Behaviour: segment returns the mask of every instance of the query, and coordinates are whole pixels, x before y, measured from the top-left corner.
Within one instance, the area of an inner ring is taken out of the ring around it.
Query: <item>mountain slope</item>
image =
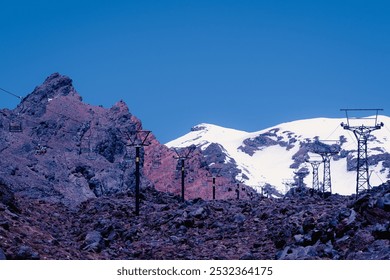
[[[35,88],[33,92],[26,96],[15,110],[0,110],[0,150],[2,158],[0,162],[0,181],[7,185],[11,186],[15,193],[31,198],[53,202],[60,202],[67,205],[76,206],[82,202],[95,197],[126,191],[134,187],[134,161],[124,162],[125,154],[134,159],[135,153],[133,147],[126,148],[127,139],[122,132],[135,127],[142,128],[141,122],[129,112],[127,105],[122,100],[108,109],[83,103],[81,97],[73,87],[72,81],[69,77],[54,73],[46,79],[43,84]],[[22,124],[22,132],[10,132],[8,128],[12,122]],[[149,139],[153,145],[160,145],[151,134]],[[143,185],[151,184],[147,179],[143,178]]]
[[[352,132],[343,129],[340,124],[346,119],[315,118],[315,119],[302,120],[285,123],[256,132],[247,132],[231,129],[209,124],[201,124],[196,126],[187,134],[166,144],[169,147],[183,147],[191,145],[195,145],[203,151],[204,157],[208,157],[207,148],[214,143],[221,147],[220,152],[224,155],[224,163],[233,163],[240,171],[235,178],[256,189],[266,184],[270,184],[280,191],[285,191],[284,181],[294,179],[294,172],[303,169],[311,172],[304,178],[304,182],[308,187],[312,186],[311,165],[305,162],[306,156],[318,160],[319,156],[309,152],[306,145],[318,140],[328,144],[338,143],[341,149],[340,154],[333,157],[331,162],[332,192],[342,194],[351,194],[355,192],[356,173],[357,141]],[[390,141],[390,131],[386,126],[381,129],[372,133],[368,142],[368,153],[371,175],[370,182],[373,186],[381,184],[389,178],[390,157]],[[390,118],[386,116],[380,116],[378,120],[390,125]],[[323,167],[319,167],[320,181],[322,181]]]

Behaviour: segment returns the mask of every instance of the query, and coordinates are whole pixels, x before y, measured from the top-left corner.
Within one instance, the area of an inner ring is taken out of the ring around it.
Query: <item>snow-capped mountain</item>
[[[210,167],[218,163],[206,158],[216,158],[214,154],[219,153],[219,165],[235,166],[237,170],[235,179],[256,189],[267,184],[274,186],[277,190],[283,193],[286,189],[285,183],[296,177],[295,171],[304,170],[309,171],[304,179],[304,183],[310,188],[312,184],[312,166],[305,161],[309,156],[309,160],[321,160],[320,156],[311,152],[307,145],[317,140],[328,145],[335,144],[340,147],[340,153],[332,157],[331,164],[332,192],[346,195],[355,193],[356,186],[357,139],[351,131],[343,129],[341,125],[346,119],[315,118],[284,123],[276,126],[255,132],[247,132],[218,126],[210,124],[200,124],[192,128],[191,132],[166,144],[169,147],[184,147],[195,145],[200,148],[206,161]],[[371,133],[368,142],[368,154],[371,186],[375,186],[387,181],[390,176],[390,130],[385,126],[390,124],[390,118],[386,116],[378,116],[378,122],[384,122],[384,127]],[[363,123],[350,123],[350,127],[360,125],[371,126],[372,118],[366,118]],[[323,163],[319,168],[320,183],[323,181]]]

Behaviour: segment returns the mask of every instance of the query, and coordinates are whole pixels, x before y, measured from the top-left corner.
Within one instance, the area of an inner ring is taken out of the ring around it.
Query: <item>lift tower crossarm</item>
[[[223,168],[217,167],[212,167],[208,169],[212,177],[212,197],[214,201],[216,198],[216,177],[221,176],[219,175],[222,169]]]
[[[384,125],[383,122],[378,123],[378,112],[384,109],[341,109],[342,112],[343,110],[346,114],[347,123],[341,123],[341,126],[345,129],[353,132],[358,142],[358,151],[357,168],[356,191],[356,195],[363,191],[368,190],[368,192],[371,188],[369,181],[368,159],[367,152],[367,142],[370,135],[373,131],[381,129]],[[376,116],[370,117],[364,117],[352,118],[349,113],[354,112],[356,113],[358,111],[374,111]],[[351,120],[361,120],[365,122],[357,125],[351,125]],[[370,125],[366,124],[371,121]]]
[[[185,200],[185,160],[189,158],[191,153],[195,150],[196,146],[194,145],[192,146],[190,146],[183,149],[180,149],[174,148],[174,150],[177,156],[174,157],[179,160],[180,160],[181,166],[181,199],[183,203]]]
[[[140,207],[140,151],[141,147],[147,146],[151,144],[150,143],[146,141],[148,137],[151,132],[152,131],[137,129],[139,130],[133,130],[125,131],[124,134],[128,142],[125,144],[128,146],[132,146],[136,148],[135,167],[136,167],[135,174],[136,183],[135,190],[135,197],[136,195],[135,204],[135,213],[138,217],[139,213]]]

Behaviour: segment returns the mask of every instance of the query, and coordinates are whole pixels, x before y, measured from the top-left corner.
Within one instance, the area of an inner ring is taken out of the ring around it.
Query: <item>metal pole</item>
[[[184,196],[185,190],[185,162],[184,158],[182,158],[181,161],[181,179],[182,195],[182,202],[184,202],[185,198]]]
[[[140,203],[140,169],[139,171],[140,163],[140,146],[136,146],[136,157],[135,161],[136,165],[135,175],[136,179],[135,194],[136,194],[135,205],[135,213],[138,217],[139,213]]]
[[[140,212],[140,151],[141,147],[147,146],[151,144],[147,142],[146,141],[150,133],[150,131],[142,130],[137,130],[135,131],[131,130],[129,131],[125,131],[124,134],[126,137],[128,141],[126,145],[131,146],[136,148],[135,165],[135,214],[138,216]]]
[[[214,176],[213,178],[213,200],[215,200],[216,186],[215,187],[216,182],[216,178]]]

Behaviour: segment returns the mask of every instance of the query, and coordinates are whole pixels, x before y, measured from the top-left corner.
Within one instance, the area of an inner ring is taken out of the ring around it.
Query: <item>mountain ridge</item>
[[[219,144],[222,148],[220,152],[224,154],[226,162],[233,160],[236,162],[241,175],[237,179],[255,188],[266,183],[276,186],[279,191],[283,191],[282,179],[293,179],[294,175],[293,170],[297,171],[301,168],[306,168],[309,172],[311,167],[303,161],[304,156],[308,157],[308,151],[301,149],[305,144],[318,140],[325,142],[339,143],[341,148],[341,154],[333,157],[332,170],[336,175],[334,179],[335,185],[335,192],[348,195],[354,193],[356,174],[352,167],[356,159],[357,141],[352,132],[343,129],[340,124],[347,120],[343,118],[325,118],[324,117],[287,122],[254,132],[249,132],[226,128],[212,124],[202,123],[193,127],[190,132],[165,144],[169,147],[184,147],[188,145],[195,145],[204,151],[212,143]],[[390,141],[390,132],[386,126],[386,123],[390,123],[390,117],[383,115],[378,115],[378,121],[384,121],[386,128],[374,132],[369,136],[368,149],[369,162],[376,177],[372,177],[373,185],[378,185],[389,179],[389,161]],[[307,186],[312,185],[307,175],[305,179]],[[349,184],[349,189],[344,188],[339,184]],[[269,175],[274,170],[279,170],[275,175]],[[379,160],[379,153],[383,159]],[[345,158],[344,163],[341,158]],[[262,169],[267,170],[262,173]]]

